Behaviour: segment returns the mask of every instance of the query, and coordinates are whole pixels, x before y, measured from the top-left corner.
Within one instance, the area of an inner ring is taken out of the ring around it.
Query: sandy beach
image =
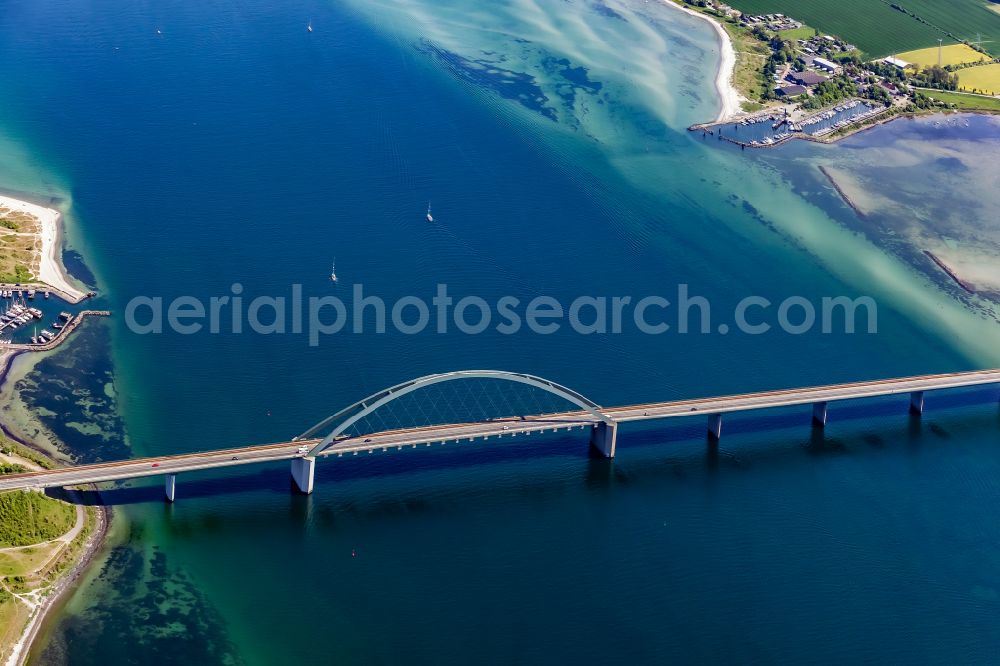
[[[714,122],[721,122],[742,112],[741,96],[731,82],[736,62],[735,52],[730,37],[721,24],[705,14],[680,5],[672,0],[662,0],[668,5],[693,16],[697,17],[710,23],[716,32],[720,46],[720,61],[716,79],[716,87],[721,103],[721,108]]]
[[[53,288],[62,292],[76,302],[82,299],[87,295],[74,285],[60,262],[61,244],[61,213],[57,210],[6,196],[0,195],[0,205],[15,211],[25,212],[39,219],[41,230],[41,246],[37,279]]]

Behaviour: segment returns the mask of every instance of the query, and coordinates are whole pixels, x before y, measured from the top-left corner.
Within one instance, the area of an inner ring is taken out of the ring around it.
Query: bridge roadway
[[[716,436],[721,435],[721,417],[723,413],[812,404],[814,420],[821,426],[826,423],[826,402],[909,393],[911,410],[922,412],[924,391],[1000,383],[1000,369],[872,381],[606,408],[602,411],[613,423],[694,416],[708,416],[709,430]],[[83,465],[0,477],[0,490],[69,486],[258,463],[291,460],[299,459],[321,440],[311,439],[202,452]],[[501,418],[482,422],[438,425],[381,432],[363,436],[340,438],[320,456],[355,454],[441,443],[468,443],[480,438],[579,428],[597,430],[602,424],[587,411],[569,411],[551,414]],[[172,499],[172,477],[168,477],[168,497]],[[604,449],[605,455],[614,456],[613,439],[609,450]],[[311,470],[307,492],[311,489]]]

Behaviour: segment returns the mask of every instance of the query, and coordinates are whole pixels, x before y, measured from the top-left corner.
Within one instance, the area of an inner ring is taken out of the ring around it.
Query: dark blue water
[[[4,134],[33,158],[8,167],[12,179],[72,197],[70,240],[91,267],[113,311],[109,365],[134,453],[152,454],[287,439],[331,412],[382,387],[430,372],[479,367],[527,371],[566,384],[605,405],[981,366],[981,324],[970,317],[966,336],[947,336],[933,312],[962,309],[910,280],[907,269],[839,227],[843,208],[808,205],[771,167],[703,145],[683,128],[714,113],[714,36],[705,25],[643,4],[519,3],[493,9],[460,2],[345,4],[230,2],[92,5],[63,0],[43,5],[15,1],[0,19],[0,69],[5,81]],[[105,493],[128,530],[74,597],[47,639],[42,662],[219,662],[664,660],[986,660],[995,644],[1000,565],[994,554],[998,419],[993,392],[931,402],[941,413],[908,422],[898,401],[832,410],[829,433],[811,436],[801,412],[737,418],[718,449],[706,448],[701,423],[624,430],[614,464],[588,458],[582,433],[482,446],[322,462],[314,496],[290,497],[285,466],[182,476],[176,505],[164,508],[154,483]],[[355,283],[389,300],[408,294],[430,298],[440,282],[454,295],[551,297],[676,295],[679,282],[707,298],[724,323],[741,297],[874,295],[879,302],[878,334],[718,334],[597,334],[340,334],[310,348],[304,335],[136,335],[125,326],[124,307],[132,297],[226,296],[238,281],[246,295],[286,295],[298,283],[308,295],[343,294]],[[341,285],[326,279],[334,255]],[[423,220],[430,199],[436,223]]]

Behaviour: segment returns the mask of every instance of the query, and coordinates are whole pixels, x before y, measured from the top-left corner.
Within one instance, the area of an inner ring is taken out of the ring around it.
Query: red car
[[[159,467],[159,463],[154,463],[150,466],[154,468]]]

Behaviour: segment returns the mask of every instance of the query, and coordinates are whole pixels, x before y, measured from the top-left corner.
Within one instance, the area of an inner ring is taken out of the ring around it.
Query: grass
[[[805,40],[811,38],[815,35],[816,31],[814,28],[806,26],[801,26],[803,27],[779,31],[780,36],[787,40],[798,40],[800,39]]]
[[[770,47],[758,39],[748,30],[728,22],[721,22],[724,28],[730,36],[736,56],[736,61],[732,77],[732,83],[742,96],[750,100],[760,100],[770,82],[764,82],[763,67],[771,52]]]
[[[952,104],[963,110],[970,110],[996,112],[1000,113],[1000,98],[982,96],[925,89],[921,89],[921,92],[934,99]]]
[[[60,542],[55,542],[41,546],[32,546],[12,551],[0,552],[0,577],[17,576],[28,576],[32,575],[51,558],[57,549],[64,545]]]
[[[9,282],[27,282],[32,280],[33,269],[37,268],[38,259],[35,252],[40,246],[40,223],[34,216],[0,206],[0,281]]]
[[[45,469],[51,469],[56,466],[52,461],[43,455],[31,449],[9,439],[0,434],[0,451],[7,454],[15,455],[23,459],[28,460],[36,464]]]
[[[966,68],[958,71],[960,89],[968,91],[976,91],[987,94],[1000,94],[1000,63],[993,64],[985,65]]]
[[[75,523],[75,512],[72,506],[37,492],[25,491],[16,491],[0,494],[0,546],[4,547],[29,545],[52,539],[66,533]]]
[[[17,639],[28,618],[29,614],[27,607],[22,603],[13,598],[11,594],[5,590],[0,590],[0,645],[2,649],[0,656],[5,663],[11,652],[12,645]]]
[[[985,49],[1000,56],[1000,14],[987,8],[983,0],[820,0],[731,0],[729,4],[742,11],[755,14],[780,12],[818,29],[824,33],[836,35],[852,43],[872,58],[936,45],[939,38],[954,42],[976,39],[976,34],[981,32]],[[909,14],[894,9],[891,4],[902,6]]]
[[[941,65],[950,65],[979,62],[990,58],[965,44],[952,44],[941,48]],[[909,63],[924,66],[938,65],[939,55],[937,46],[923,49],[899,53],[897,57]]]

